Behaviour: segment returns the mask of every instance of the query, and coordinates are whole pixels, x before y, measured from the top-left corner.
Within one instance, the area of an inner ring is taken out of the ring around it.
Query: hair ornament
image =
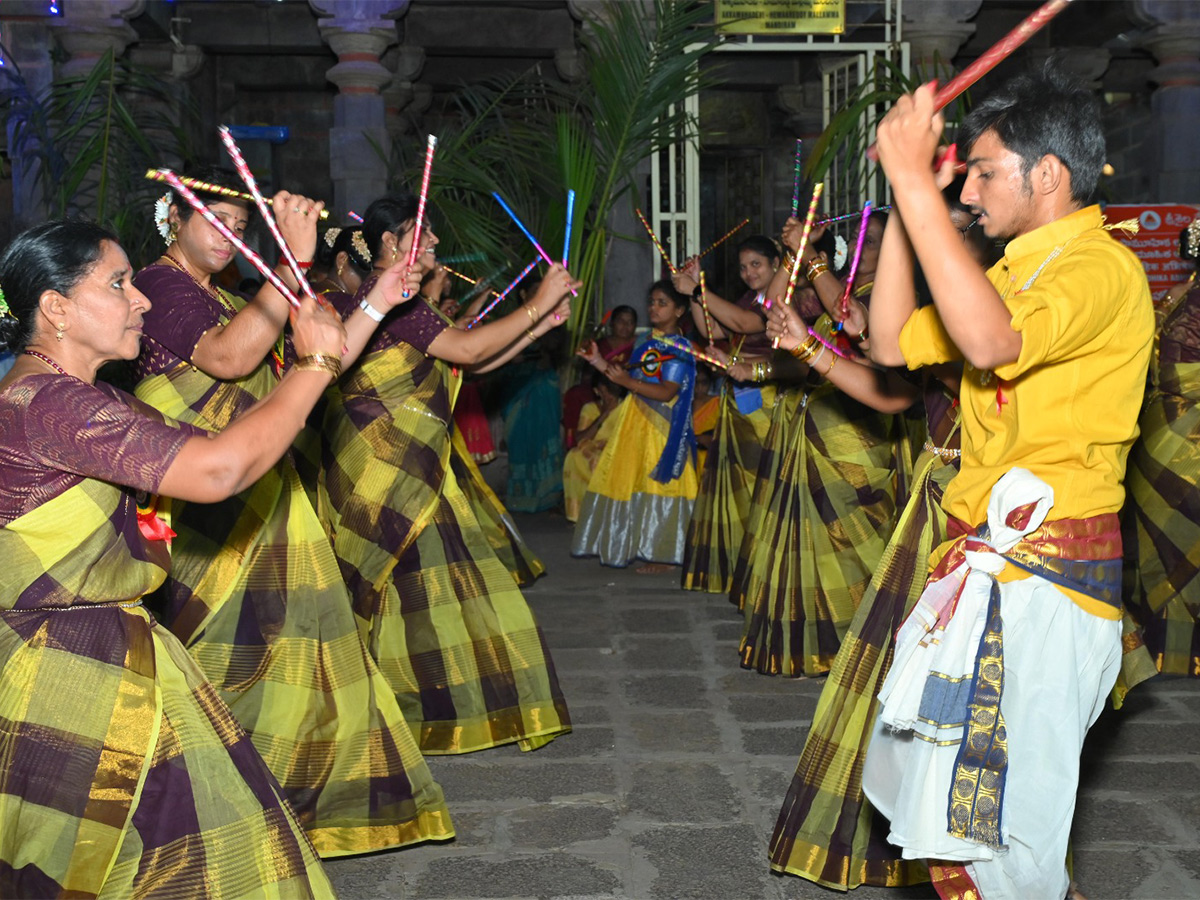
[[[835,235],[835,253],[833,262],[835,270],[840,270],[845,266],[848,256],[848,243],[845,237],[841,235]]]
[[[338,237],[339,237],[343,229],[335,226],[327,229],[324,234],[324,241],[327,247],[332,250]]]
[[[372,256],[364,236],[362,229],[355,229],[352,234],[351,243],[354,250],[364,265],[369,265],[372,260]]]
[[[173,198],[173,194],[169,191],[156,200],[154,206],[154,221],[157,229],[168,247],[174,242],[175,238],[168,220],[169,208]]]
[[[1191,259],[1196,259],[1200,254],[1200,215],[1197,215],[1187,227],[1186,232],[1187,237],[1186,246],[1188,254]]]
[[[7,317],[16,318],[12,312],[6,300],[2,286],[0,286],[0,318]]]

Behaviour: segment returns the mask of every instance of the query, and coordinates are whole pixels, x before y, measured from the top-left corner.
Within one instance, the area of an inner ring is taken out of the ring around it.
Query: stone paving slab
[[[688,593],[678,589],[678,575],[640,575],[569,557],[570,530],[558,516],[518,516],[525,537],[546,562],[550,573],[526,591],[546,634],[575,723],[575,731],[530,754],[510,746],[459,757],[431,757],[428,764],[444,789],[457,832],[456,840],[329,862],[327,868],[343,900],[488,900],[492,898],[544,898],[556,900],[828,900],[846,895],[768,870],[767,844],[824,681],[767,677],[738,667],[737,646],[742,616],[723,596]],[[1134,690],[1121,711],[1105,711],[1086,742],[1073,840],[1077,876],[1090,900],[1196,900],[1200,893],[1200,680],[1156,678]],[[850,900],[933,900],[932,888],[923,885],[902,889],[858,888]]]

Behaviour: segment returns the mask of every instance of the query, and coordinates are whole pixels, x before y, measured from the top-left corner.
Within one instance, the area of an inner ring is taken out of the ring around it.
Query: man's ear
[[[1050,195],[1062,189],[1070,193],[1070,173],[1059,157],[1053,154],[1046,154],[1038,162],[1031,173],[1030,180],[1034,190],[1039,194]]]

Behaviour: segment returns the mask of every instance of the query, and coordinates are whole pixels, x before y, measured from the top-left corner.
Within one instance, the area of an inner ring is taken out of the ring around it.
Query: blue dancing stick
[[[569,189],[567,195],[566,220],[563,255],[562,260],[564,268],[568,266],[569,254],[573,220],[573,213],[575,198],[575,190]]]
[[[549,266],[553,266],[554,262],[548,255],[544,249],[515,213],[501,197],[497,192],[493,192],[492,195],[522,232],[531,242],[541,257]],[[572,287],[571,292],[573,296],[577,296],[577,291]]]

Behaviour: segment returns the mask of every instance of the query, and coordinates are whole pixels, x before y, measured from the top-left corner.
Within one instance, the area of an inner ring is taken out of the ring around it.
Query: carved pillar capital
[[[74,76],[86,74],[95,66],[97,60],[111,49],[116,57],[121,56],[129,45],[138,39],[138,34],[126,21],[143,12],[146,0],[76,0],[64,8],[64,16],[49,23],[55,38],[70,59],[60,67],[63,75]]]

